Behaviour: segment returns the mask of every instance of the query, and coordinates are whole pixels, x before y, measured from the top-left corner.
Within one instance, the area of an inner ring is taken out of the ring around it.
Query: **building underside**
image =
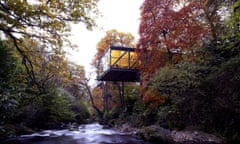
[[[102,74],[98,79],[98,80],[103,81],[114,81],[131,82],[135,82],[139,81],[140,77],[139,79],[139,71],[135,69],[129,69],[115,68],[111,68],[109,69]]]

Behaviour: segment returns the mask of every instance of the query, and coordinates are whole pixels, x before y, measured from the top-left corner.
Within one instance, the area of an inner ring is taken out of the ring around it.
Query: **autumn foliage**
[[[161,96],[156,92],[150,91],[152,90],[147,90],[143,99],[144,103],[148,106],[152,108],[158,107],[159,106],[165,103],[166,101],[165,97]]]
[[[140,64],[140,69],[142,70],[143,74],[148,73],[153,73],[160,67],[164,65],[168,62],[172,63],[176,63],[180,59],[178,55],[186,54],[191,55],[194,53],[194,48],[198,47],[201,44],[202,40],[206,38],[206,34],[208,34],[208,30],[203,20],[202,16],[203,12],[201,9],[200,3],[194,2],[185,3],[182,1],[178,3],[172,3],[168,0],[156,0],[154,1],[150,0],[146,0],[143,4],[141,8],[141,21],[139,31],[140,37],[139,41],[137,45],[137,51],[139,56]]]
[[[141,19],[139,31],[140,38],[137,45],[137,51],[139,62],[139,68],[141,72],[144,90],[147,87],[145,82],[148,81],[159,68],[167,65],[172,66],[180,61],[184,57],[194,57],[195,49],[199,47],[205,39],[209,38],[209,30],[207,25],[204,21],[203,14],[204,14],[201,3],[188,1],[187,0],[183,1],[156,0],[155,0],[145,0],[140,9],[141,11]],[[160,96],[153,97],[153,94],[150,95],[143,92],[143,94],[146,98],[144,99],[156,99]]]

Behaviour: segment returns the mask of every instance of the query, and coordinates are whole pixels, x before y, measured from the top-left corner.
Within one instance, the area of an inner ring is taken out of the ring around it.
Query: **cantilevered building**
[[[137,57],[135,52],[135,48],[126,47],[116,46],[110,46],[106,51],[104,55],[101,58],[98,65],[98,80],[103,81],[112,81],[131,82],[138,82],[139,80],[139,70],[136,68],[137,64]]]

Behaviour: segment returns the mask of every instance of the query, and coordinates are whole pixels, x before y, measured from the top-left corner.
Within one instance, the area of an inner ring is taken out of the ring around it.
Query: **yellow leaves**
[[[74,83],[80,80],[80,78],[85,78],[85,74],[80,68],[81,74],[75,72],[75,68],[69,67],[64,53],[63,46],[72,46],[69,39],[70,25],[73,22],[85,24],[88,27],[94,27],[95,25],[94,19],[97,14],[97,4],[98,0],[1,0],[0,9],[1,9],[0,16],[1,23],[0,26],[0,32],[4,33],[6,37],[14,41],[15,46],[23,58],[23,63],[28,72],[30,79],[40,88],[50,85],[65,85],[61,82]],[[76,74],[71,79],[70,71]]]
[[[80,12],[82,11],[76,10],[72,12],[71,15],[73,17],[79,17],[84,15],[84,13]]]
[[[18,37],[22,37],[27,36],[38,39],[39,41],[48,45],[48,47],[62,47],[62,44],[68,39],[67,34],[70,30],[69,28],[71,22],[82,23],[89,27],[95,26],[94,17],[97,13],[97,4],[98,0],[84,0],[86,1],[78,0],[2,0],[0,7],[1,11],[0,15],[2,24],[1,27],[1,31],[6,32],[7,35],[11,35],[17,33]]]

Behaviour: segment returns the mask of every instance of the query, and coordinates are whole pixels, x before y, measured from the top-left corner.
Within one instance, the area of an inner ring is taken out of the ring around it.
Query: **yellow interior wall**
[[[127,51],[119,50],[112,50],[111,53],[111,66],[116,67],[125,68],[123,67],[128,67],[128,53],[125,52]],[[118,58],[121,57],[121,58],[119,61]],[[122,58],[121,56],[124,54],[124,55]],[[118,60],[118,61],[116,64],[115,62]]]
[[[131,67],[136,63],[137,57],[136,53],[134,52],[130,52],[130,67]]]

